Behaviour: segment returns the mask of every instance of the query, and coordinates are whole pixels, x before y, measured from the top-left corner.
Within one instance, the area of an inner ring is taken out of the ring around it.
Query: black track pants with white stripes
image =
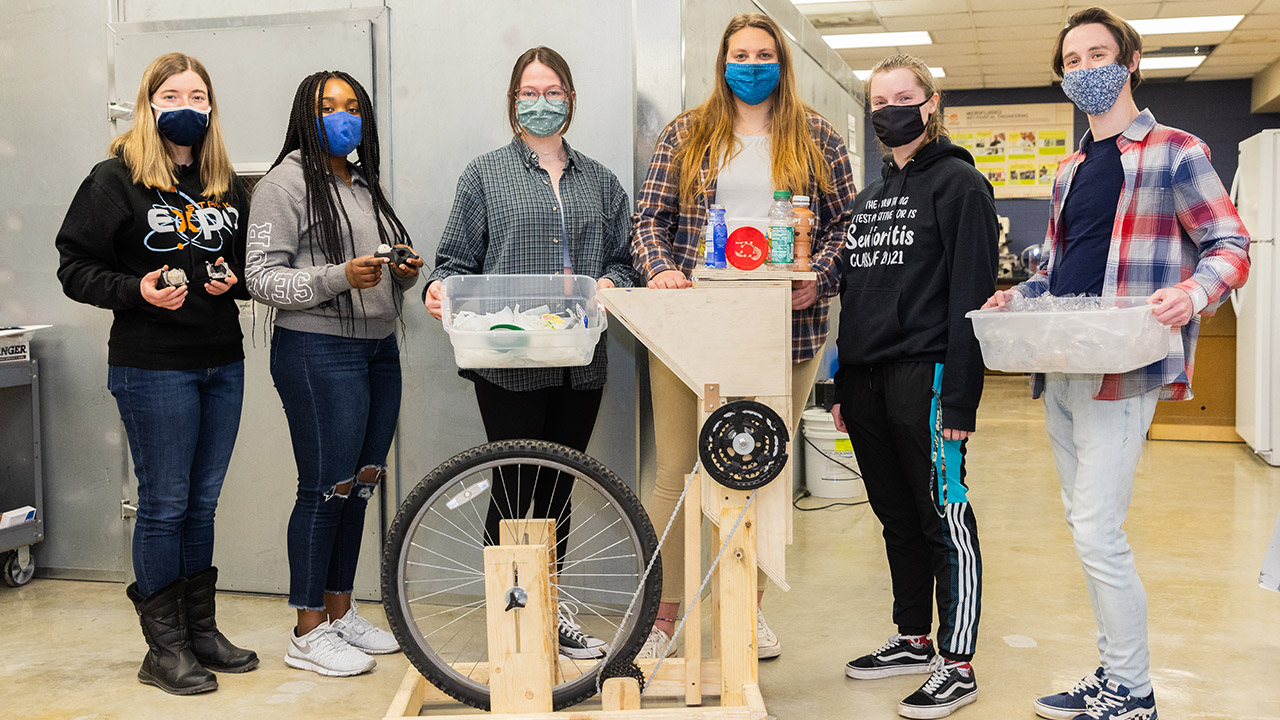
[[[938,653],[951,660],[968,661],[975,651],[981,600],[981,562],[975,517],[967,499],[964,472],[965,441],[944,443],[941,438],[937,398],[943,367],[932,363],[898,363],[869,366],[842,366],[841,410],[873,510],[882,524],[893,589],[893,620],[901,634],[920,635],[931,631],[935,590],[939,611],[939,627],[935,642]]]

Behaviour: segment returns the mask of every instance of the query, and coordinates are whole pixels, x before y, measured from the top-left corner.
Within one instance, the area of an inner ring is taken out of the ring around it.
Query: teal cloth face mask
[[[549,101],[544,97],[539,97],[531,100],[520,99],[516,101],[517,117],[520,124],[533,135],[540,138],[548,137],[556,133],[563,126],[568,114],[568,100]]]

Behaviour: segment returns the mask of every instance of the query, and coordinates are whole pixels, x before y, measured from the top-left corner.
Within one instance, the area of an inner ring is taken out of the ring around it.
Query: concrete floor
[[[1258,589],[1256,579],[1280,503],[1280,471],[1255,460],[1243,444],[1152,442],[1144,453],[1127,530],[1149,595],[1153,677],[1162,718],[1280,719],[1280,596]],[[381,718],[408,667],[403,655],[380,656],[376,671],[356,678],[331,679],[287,668],[281,660],[293,614],[281,598],[220,595],[220,625],[237,642],[260,652],[263,666],[247,675],[220,675],[217,693],[175,698],[134,680],[144,648],[135,616],[119,584],[38,579],[21,589],[0,588],[0,717],[8,719],[146,720],[152,718]],[[978,517],[985,569],[981,643],[975,663],[980,701],[956,714],[960,718],[1034,718],[1030,701],[1040,694],[1064,689],[1096,666],[1095,630],[1081,574],[1064,523],[1039,403],[1027,399],[1025,378],[991,377],[969,456],[970,495]],[[760,683],[770,713],[780,719],[895,718],[897,702],[925,679],[920,676],[857,682],[843,677],[843,662],[880,645],[891,632],[889,580],[877,521],[865,506],[797,514],[789,565],[793,591],[766,593],[765,612],[784,645],[783,657],[761,664]],[[383,625],[379,606],[365,603],[361,611]]]

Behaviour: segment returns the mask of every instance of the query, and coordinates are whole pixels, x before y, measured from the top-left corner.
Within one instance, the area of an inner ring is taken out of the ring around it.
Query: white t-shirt
[[[747,136],[734,134],[736,138],[742,145],[742,150],[720,169],[714,202],[724,206],[732,227],[734,219],[766,219],[773,200],[771,161],[771,135]]]

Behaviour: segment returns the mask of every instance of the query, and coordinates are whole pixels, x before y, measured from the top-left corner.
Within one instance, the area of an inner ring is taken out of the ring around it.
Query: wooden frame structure
[[[501,546],[485,548],[487,612],[490,663],[472,676],[491,684],[492,720],[766,720],[767,714],[759,688],[755,624],[758,566],[786,590],[785,550],[791,539],[789,473],[760,489],[748,507],[750,493],[722,487],[700,469],[698,483],[685,497],[685,536],[685,602],[684,657],[666,659],[654,677],[655,661],[639,661],[649,681],[648,697],[681,698],[687,707],[641,709],[635,680],[616,678],[605,682],[601,710],[551,711],[551,688],[561,669],[552,640],[556,624],[549,608],[553,585],[544,581],[529,593],[529,609],[548,608],[534,613],[537,620],[520,628],[503,608],[512,570],[541,560],[542,578],[556,543],[528,545],[529,536],[504,527]],[[791,281],[817,279],[814,273],[767,269],[748,272],[729,270],[696,271],[693,290],[610,289],[599,292],[604,306],[699,397],[699,428],[711,412],[732,398],[750,398],[769,406],[791,427]],[[703,658],[698,592],[702,579],[702,515],[714,524],[713,548],[721,548],[720,536],[739,524],[722,556],[712,584],[712,658]],[[410,668],[384,720],[422,717],[424,703],[455,702]],[[463,720],[477,715],[427,714],[440,720]],[[719,706],[702,706],[704,696],[720,696]],[[553,526],[538,539],[555,536]],[[542,633],[542,642],[536,642],[530,633]]]

